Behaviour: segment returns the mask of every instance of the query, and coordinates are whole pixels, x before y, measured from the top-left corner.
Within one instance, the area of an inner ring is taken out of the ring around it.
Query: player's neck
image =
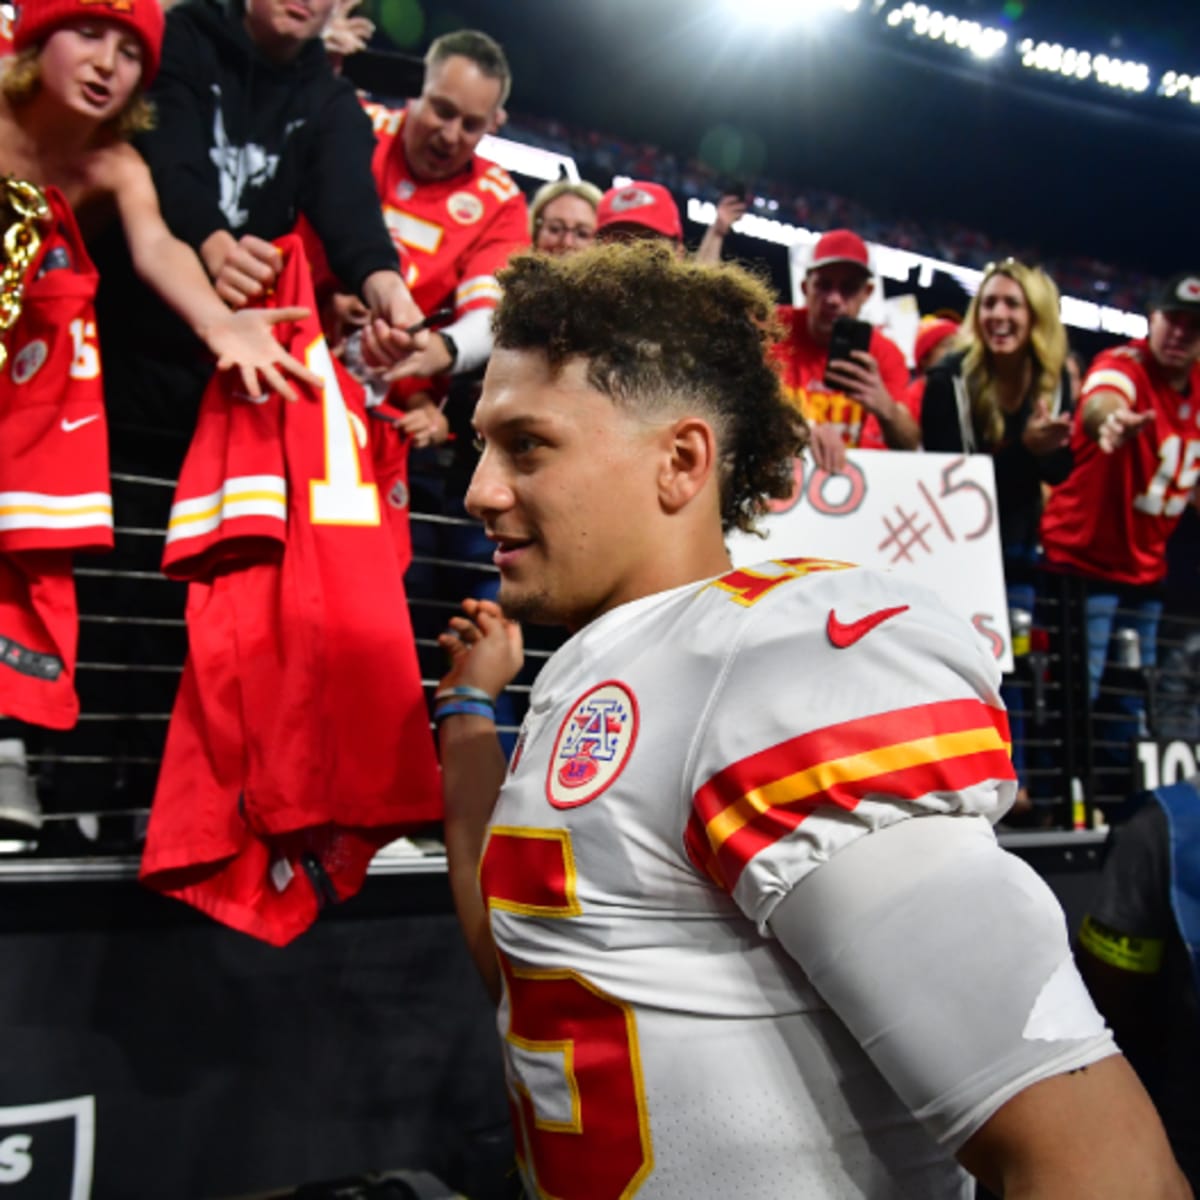
[[[643,572],[639,575],[640,595],[644,597],[716,577],[728,571],[731,565],[723,534],[718,527],[698,532],[681,530],[678,536],[660,547],[655,555],[646,559]]]
[[[567,617],[562,621],[569,633],[574,634],[615,609],[662,593],[717,577],[729,571],[732,565],[722,537],[719,533],[715,540],[702,539],[700,543],[682,536],[677,542],[661,547],[660,552],[646,557],[636,575],[628,579],[608,597],[603,606],[589,613]]]

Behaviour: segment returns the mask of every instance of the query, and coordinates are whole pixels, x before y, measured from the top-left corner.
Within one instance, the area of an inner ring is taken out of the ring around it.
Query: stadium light
[[[886,14],[885,23],[894,30],[908,24],[911,36],[937,42],[966,52],[979,59],[992,59],[1002,52],[1008,42],[1008,34],[998,27],[986,26],[977,21],[963,18],[912,0],[907,0],[903,5],[891,8]]]
[[[1194,75],[1184,72],[1167,71],[1162,77],[1157,90],[1158,94],[1166,98],[1178,98],[1186,102],[1200,105],[1200,72]]]
[[[861,0],[726,0],[726,7],[740,22],[779,28],[802,23],[813,18],[832,13],[854,13],[861,7]]]
[[[1101,53],[1093,55],[1088,51],[1043,41],[1035,42],[1027,37],[1017,45],[1021,67],[1081,80],[1093,78],[1099,83],[1118,90],[1141,93],[1150,87],[1150,69],[1148,64],[1119,58]]]
[[[1002,28],[957,15],[918,0],[871,0],[871,12],[889,30],[961,50],[981,60],[997,59],[1009,46],[1008,34]],[[1122,93],[1143,94],[1153,86],[1152,67],[1147,63],[1050,41],[1037,41],[1027,36],[1015,45],[1015,58],[1020,67],[1075,82],[1090,81]],[[1165,72],[1159,79],[1156,94],[1200,106],[1200,73]]]

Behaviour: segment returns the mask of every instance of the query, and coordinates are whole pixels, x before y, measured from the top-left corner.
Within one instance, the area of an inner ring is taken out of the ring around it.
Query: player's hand
[[[403,430],[412,440],[414,446],[421,448],[446,442],[449,437],[449,422],[442,410],[432,400],[418,405],[394,422],[396,428]]]
[[[448,630],[438,637],[439,645],[448,653],[450,667],[440,682],[438,691],[455,686],[478,687],[495,699],[518,674],[524,662],[522,633],[518,624],[505,618],[498,604],[489,600],[468,599],[463,601],[463,615],[451,618]]]
[[[246,393],[254,399],[263,395],[263,385],[290,400],[296,400],[295,390],[287,381],[284,372],[318,389],[324,387],[322,378],[288,353],[274,336],[272,326],[283,322],[300,320],[309,316],[309,310],[301,307],[287,307],[276,309],[246,309],[230,314],[203,331],[202,337],[217,360],[217,370],[238,370]]]
[[[712,224],[713,231],[719,236],[724,237],[735,224],[746,213],[748,206],[747,200],[743,196],[733,195],[722,195],[716,205],[716,215]]]
[[[217,293],[231,308],[239,309],[265,296],[277,279],[282,267],[282,254],[272,243],[250,235],[245,235],[235,242],[223,240],[215,251],[206,243],[201,252]]]
[[[1113,453],[1154,420],[1154,413],[1149,411],[1138,413],[1123,406],[1115,409],[1109,413],[1099,427],[1096,441],[1103,453]]]
[[[840,428],[836,425],[821,423],[814,423],[809,425],[810,440],[809,445],[816,467],[831,474],[840,474],[844,472],[847,460],[846,448]]]
[[[1052,416],[1045,397],[1039,397],[1022,433],[1022,444],[1033,456],[1042,456],[1056,451],[1069,443],[1073,422],[1069,415]]]

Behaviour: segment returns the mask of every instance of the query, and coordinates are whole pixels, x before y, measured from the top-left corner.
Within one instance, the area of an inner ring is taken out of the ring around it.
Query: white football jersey
[[[972,1185],[947,1151],[925,1132],[765,926],[776,904],[809,872],[869,831],[925,812],[1003,815],[1015,791],[997,669],[975,633],[924,590],[884,574],[824,561],[786,559],[645,598],[602,615],[560,648],[540,674],[490,829],[479,873],[506,984],[499,1015],[522,1164],[531,1194],[574,1200],[626,1197],[932,1198],[970,1196]]]

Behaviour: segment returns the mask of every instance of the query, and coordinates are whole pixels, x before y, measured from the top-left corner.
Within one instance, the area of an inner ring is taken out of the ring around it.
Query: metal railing
[[[72,731],[29,730],[28,751],[45,817],[42,833],[22,846],[26,856],[68,858],[137,853],[145,827],[187,643],[184,609],[186,586],[166,579],[158,569],[172,481],[145,476],[114,474],[114,492],[148,499],[163,510],[164,521],[117,527],[114,553],[78,558],[76,573],[81,615],[77,683],[83,713]],[[1200,724],[1199,619],[1185,614],[1165,622],[1156,667],[1146,668],[1123,660],[1110,663],[1096,706],[1089,706],[1081,595],[1067,580],[1048,584],[1039,595],[1028,647],[1004,681],[1014,735],[1014,755],[1031,808],[1018,823],[1044,829],[1079,829],[1101,822],[1105,809],[1126,799],[1138,776],[1134,741],[1159,731],[1177,737]],[[414,558],[408,577],[409,599],[424,687],[430,697],[445,664],[435,638],[466,593],[485,594],[496,573],[489,561],[470,561],[444,545],[474,526],[464,518],[412,511]],[[526,668],[506,693],[498,712],[501,734],[512,745],[536,673],[562,639],[554,630],[528,631]]]

